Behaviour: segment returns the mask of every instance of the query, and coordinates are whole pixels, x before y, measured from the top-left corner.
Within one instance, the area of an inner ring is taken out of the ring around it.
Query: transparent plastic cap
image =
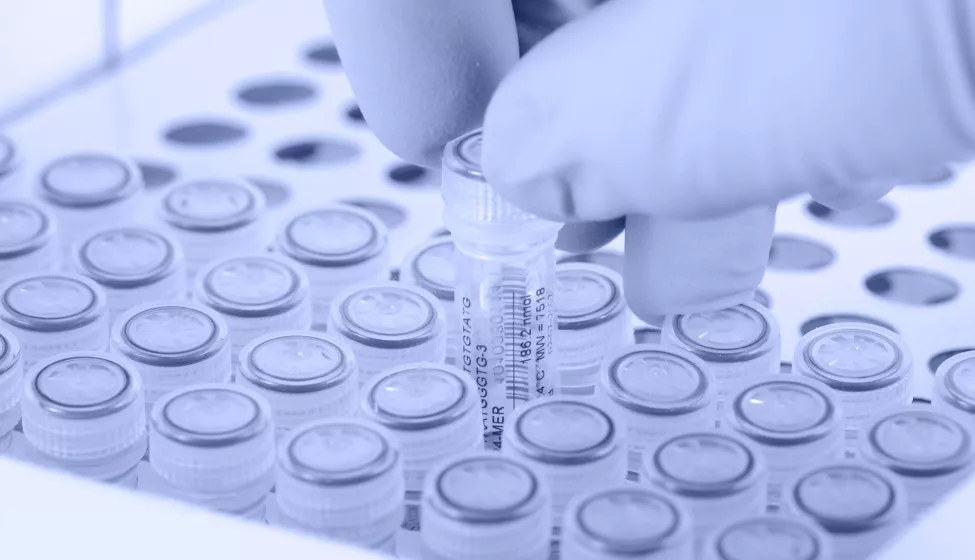
[[[730,425],[740,433],[758,442],[769,445],[798,445],[825,438],[840,428],[842,420],[837,401],[829,387],[816,381],[795,376],[769,375],[748,384],[732,398],[730,410]]]
[[[5,431],[13,428],[20,416],[18,408],[22,397],[23,389],[23,376],[20,364],[20,345],[14,334],[4,328],[0,328],[0,437],[3,437]],[[15,414],[15,417],[7,419],[9,414]]]
[[[785,515],[763,515],[736,520],[717,530],[708,546],[708,551],[711,555],[707,560],[754,560],[758,558],[765,558],[779,560],[833,560],[833,555],[829,537],[817,526],[799,518]]]
[[[745,303],[724,310],[672,316],[667,318],[673,333],[679,343],[707,361],[716,362],[743,361],[766,354],[772,349],[769,343],[774,334],[774,320],[769,312],[760,305],[753,303]]]
[[[49,202],[58,206],[74,208],[88,208],[102,206],[114,203],[136,194],[142,188],[141,176],[132,163],[115,156],[104,154],[74,154],[56,160],[50,163],[40,172],[40,196]]]
[[[27,440],[39,451],[48,456],[66,460],[95,460],[108,457],[127,449],[142,440],[146,434],[145,408],[141,376],[133,363],[123,358],[102,352],[85,351],[60,354],[35,364],[25,379],[25,394],[22,402],[23,428]]]
[[[602,372],[602,385],[610,399],[622,406],[640,414],[661,415],[682,415],[710,406],[713,402],[715,382],[703,361],[692,353],[677,348],[656,344],[630,345],[610,358]]]
[[[349,381],[355,370],[355,362],[351,349],[329,336],[313,332],[293,331],[265,335],[250,342],[242,351],[239,374],[261,389],[284,393],[305,393],[322,391]]]
[[[261,191],[246,181],[226,179],[201,179],[180,184],[170,189],[163,200],[161,210],[164,221],[177,228],[192,231],[216,233],[240,228],[256,221],[264,211],[266,204],[265,197]]]
[[[412,279],[415,284],[429,292],[442,301],[454,301],[455,273],[455,247],[452,239],[448,236],[431,239],[418,246],[407,258],[402,268],[407,272],[404,276]]]
[[[490,525],[508,523],[534,514],[550,507],[550,498],[544,483],[529,466],[513,458],[493,453],[480,452],[455,459],[442,465],[431,474],[425,494],[427,505],[436,510],[436,515],[448,518],[463,524]]]
[[[352,419],[328,419],[306,423],[291,431],[281,444],[279,452],[279,467],[288,476],[316,486],[327,487],[343,487],[359,484],[365,484],[398,468],[400,463],[400,455],[387,432],[369,422]],[[356,496],[348,495],[351,500]]]
[[[601,266],[584,263],[563,263],[556,266],[556,307],[559,330],[586,330],[606,323],[619,316],[626,308],[622,293],[622,279],[615,273]]]
[[[389,349],[414,347],[441,335],[445,327],[442,307],[432,295],[423,290],[395,282],[383,282],[349,289],[337,296],[331,307],[332,323],[340,334],[365,346]]]
[[[931,477],[949,474],[971,466],[973,459],[972,432],[950,416],[924,406],[910,405],[891,410],[877,416],[864,426],[863,448],[862,453],[864,458],[901,475],[912,477]]]
[[[939,397],[956,409],[969,414],[975,414],[975,351],[968,351],[953,356],[944,362],[938,367],[935,379],[935,391]]]
[[[358,264],[378,256],[386,246],[388,234],[385,226],[369,212],[344,204],[334,204],[300,214],[289,221],[278,235],[278,246],[283,253],[303,263],[320,267],[344,267]]]
[[[791,500],[798,511],[810,517],[829,533],[856,533],[870,531],[898,520],[903,510],[903,488],[886,471],[858,462],[844,461],[817,467],[799,476],[791,490]]]
[[[688,432],[668,439],[659,446],[654,453],[645,455],[644,461],[648,463],[650,478],[654,484],[682,496],[701,498],[714,498],[737,494],[757,484],[764,472],[765,467],[761,454],[747,440],[734,435],[715,431]]]
[[[308,296],[308,279],[305,273],[286,260],[268,255],[233,257],[215,262],[200,272],[197,279],[196,294],[198,301],[219,312],[230,316],[259,318],[279,315],[300,305]]]
[[[836,323],[815,329],[802,337],[797,345],[793,365],[803,374],[823,382],[838,391],[856,392],[877,390],[894,384],[911,374],[912,358],[904,341],[896,334],[879,326],[861,323]]]
[[[54,220],[48,212],[35,204],[27,201],[6,199],[0,201],[0,259],[12,259],[31,253],[50,243],[56,232],[56,228]]]
[[[112,340],[113,348],[135,362],[164,367],[177,367],[201,362],[221,351],[228,343],[228,326],[220,315],[207,308],[187,303],[150,302],[130,309],[117,319],[113,327]]]
[[[144,228],[128,227],[107,230],[97,233],[82,243],[75,256],[78,266],[83,273],[103,286],[125,289],[151,285],[177,272],[181,252],[177,243],[166,235]]]
[[[609,414],[593,403],[580,399],[561,397],[534,400],[516,412],[513,428],[504,432],[504,447],[539,462],[560,465],[570,465],[590,463],[603,459],[621,447],[621,436],[614,420]]]
[[[363,392],[362,404],[365,415],[392,430],[411,431],[428,430],[452,423],[475,412],[478,402],[470,377],[454,367],[436,363],[417,363],[386,370],[372,381]]]
[[[38,274],[17,277],[5,283],[2,289],[2,307],[0,307],[0,318],[7,323],[26,330],[45,332],[60,332],[85,326],[99,319],[106,310],[106,297],[103,289],[84,277],[71,274]]]

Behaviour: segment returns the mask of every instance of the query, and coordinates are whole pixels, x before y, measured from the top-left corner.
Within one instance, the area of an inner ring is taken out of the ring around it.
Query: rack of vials
[[[561,226],[520,211],[497,196],[480,172],[480,132],[472,131],[446,146],[440,173],[400,163],[377,143],[357,112],[317,3],[248,1],[113,77],[10,126],[0,145],[0,449],[6,459],[245,520],[411,560],[643,559],[648,560],[863,560],[880,551],[967,483],[975,465],[975,349],[975,320],[964,309],[975,274],[970,247],[975,228],[941,228],[913,261],[955,274],[917,279],[907,266],[867,277],[865,290],[836,286],[830,303],[802,293],[823,269],[843,279],[879,262],[870,239],[901,243],[928,218],[906,213],[892,232],[874,228],[888,204],[843,214],[807,202],[784,204],[768,279],[753,300],[725,310],[638,321],[626,307],[616,247],[585,255],[560,254],[553,244]],[[815,220],[854,229],[824,236],[853,261],[798,234],[817,233]],[[915,190],[931,197],[966,180],[963,170]],[[237,31],[257,25],[289,29],[258,45]],[[277,78],[247,78],[228,100],[221,88],[255,70],[273,69]],[[198,83],[171,85],[188,68],[202,69]],[[243,125],[228,117],[185,115],[248,115]]]

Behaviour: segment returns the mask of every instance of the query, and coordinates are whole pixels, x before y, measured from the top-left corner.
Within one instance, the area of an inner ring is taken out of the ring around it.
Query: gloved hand
[[[968,161],[975,151],[975,0],[818,0],[814,2],[667,0],[514,0],[424,0],[325,0],[336,43],[365,118],[384,144],[407,161],[438,167],[443,144],[484,121],[483,165],[489,182],[511,201],[543,217],[568,223],[558,243],[567,250],[594,250],[626,228],[625,286],[630,307],[641,317],[725,307],[748,300],[765,272],[778,201],[805,191],[827,206],[845,209],[883,196],[896,184],[919,182],[941,173],[947,164]]]

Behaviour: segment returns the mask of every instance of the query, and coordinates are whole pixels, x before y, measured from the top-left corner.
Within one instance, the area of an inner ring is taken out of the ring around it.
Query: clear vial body
[[[21,409],[20,405],[23,389],[24,376],[19,343],[11,331],[5,328],[0,328],[0,455],[5,454],[10,448],[14,429],[21,419]]]
[[[0,283],[18,275],[36,273],[47,273],[59,270],[61,266],[61,256],[60,241],[56,219],[47,209],[28,199],[12,198],[2,198],[0,202]]]
[[[803,518],[792,515],[760,515],[736,519],[719,527],[706,538],[701,560],[753,560],[757,558],[817,560],[834,560],[831,537],[817,525]]]
[[[453,365],[458,364],[458,357],[461,347],[461,325],[459,308],[455,296],[456,270],[456,251],[452,237],[448,235],[428,240],[414,248],[401,264],[399,281],[405,284],[417,286],[429,292],[441,302],[445,313],[446,329],[446,363]]]
[[[456,249],[456,279],[455,296],[459,310],[461,346],[457,364],[474,378],[481,393],[482,416],[486,419],[484,436],[486,448],[496,450],[501,446],[506,425],[517,410],[538,397],[555,395],[560,385],[555,342],[557,323],[555,305],[555,242],[561,224],[546,221],[524,212],[506,202],[485,182],[480,169],[481,132],[474,131],[448,144],[445,150],[442,192],[445,204],[444,223],[452,233]]]

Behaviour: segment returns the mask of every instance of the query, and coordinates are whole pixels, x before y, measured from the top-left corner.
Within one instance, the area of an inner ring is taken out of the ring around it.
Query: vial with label
[[[444,362],[446,349],[445,321],[443,307],[431,294],[418,288],[391,281],[387,281],[350,288],[338,294],[332,305],[327,332],[337,337],[351,348],[357,359],[360,385],[364,385],[389,368],[406,363],[419,362]]]
[[[59,354],[39,362],[26,375],[22,402],[23,432],[28,445],[26,451],[27,459],[35,464],[67,471],[82,476],[134,489],[137,482],[136,467],[145,455],[147,447],[146,415],[141,378],[136,366],[124,358],[103,352],[82,351]]]
[[[334,337],[309,331],[287,331],[268,334],[252,340],[241,352],[236,382],[262,394],[270,404],[279,436],[297,425],[313,420],[356,416],[358,409],[358,373],[352,349]]]
[[[815,466],[801,473],[786,494],[788,511],[810,519],[831,536],[834,560],[862,560],[871,556],[906,527],[908,516],[903,486],[892,473],[856,460],[842,460]]]
[[[755,302],[750,302],[716,312],[706,312],[683,315],[668,316],[664,321],[662,338],[665,343],[682,347],[698,356],[708,364],[717,384],[719,423],[723,420],[724,403],[740,385],[757,376],[778,372],[780,361],[780,340],[778,323],[767,309]]]
[[[950,413],[956,414],[959,419],[965,421],[971,429],[975,429],[975,350],[957,354],[946,360],[938,367],[935,377],[932,404],[939,410]]]
[[[562,393],[573,395],[593,395],[598,382],[599,370],[605,358],[616,353],[619,349],[634,342],[633,329],[623,296],[621,276],[604,266],[582,263],[563,263],[556,266],[556,310],[558,326],[558,335],[556,339],[556,354],[558,358]]]
[[[831,387],[837,396],[844,415],[845,431],[845,449],[848,455],[856,454],[859,426],[869,417],[886,409],[910,402],[909,389],[913,365],[910,349],[898,335],[885,328],[866,323],[836,323],[814,329],[799,339],[793,359],[793,372],[822,382]]]
[[[906,499],[910,519],[917,519],[970,476],[975,462],[972,430],[957,420],[954,414],[943,413],[922,405],[906,405],[881,413],[864,424],[860,441],[860,456],[868,462],[891,471],[901,482],[906,492]]]
[[[834,560],[831,537],[817,525],[801,517],[790,515],[759,515],[736,519],[719,527],[707,537],[702,554],[702,560]]]
[[[550,556],[551,514],[551,495],[546,480],[527,463],[508,456],[482,450],[446,461],[428,475],[423,495],[422,522],[422,559],[430,560],[548,560]]]
[[[675,433],[709,429],[715,425],[715,381],[704,362],[691,353],[676,347],[657,344],[639,344],[625,347],[609,355],[600,377],[597,400],[607,410],[612,412],[626,430],[626,440],[628,448],[628,480],[638,480],[641,468],[643,454],[652,450]]]
[[[308,330],[311,326],[311,308],[307,276],[301,269],[287,260],[270,255],[252,255],[231,257],[216,261],[200,270],[195,281],[194,297],[195,301],[221,314],[228,325],[231,344],[232,360],[236,363],[244,346],[255,338],[269,332],[288,330]]]
[[[201,269],[212,261],[223,258],[230,254],[252,251],[257,252],[264,250],[270,241],[265,215],[266,201],[264,194],[249,182],[229,179],[201,179],[182,183],[172,187],[161,201],[160,211],[161,219],[183,249],[189,279],[194,278]]]
[[[20,403],[23,391],[23,369],[21,359],[20,345],[12,332],[4,328],[0,328],[0,455],[5,454],[10,448],[14,429],[21,419]]]
[[[17,146],[11,138],[0,135],[0,196],[20,196],[23,192],[23,167]]]
[[[212,382],[216,383],[229,382],[232,376],[231,357],[228,328],[221,315],[208,308],[184,302],[151,302],[130,308],[119,317],[112,327],[110,345],[112,351],[122,355],[137,364],[141,374],[148,410],[167,393],[194,384]]]
[[[67,258],[75,240],[87,238],[106,225],[137,224],[145,218],[145,191],[141,173],[132,160],[115,155],[92,153],[66,155],[51,162],[40,171],[36,192],[38,198],[46,202],[55,216],[62,241],[61,246],[63,254]]]
[[[345,204],[330,204],[298,215],[288,220],[278,233],[275,246],[277,252],[299,263],[309,277],[313,302],[313,322],[317,330],[326,328],[332,302],[339,292],[349,287],[388,279],[390,262],[387,228],[370,212]]]
[[[253,520],[264,521],[267,497],[274,485],[275,433],[269,404],[259,395],[241,386],[230,384],[198,384],[168,393],[152,407],[149,424],[150,462],[153,471],[165,483],[162,493],[215,510]]]
[[[75,274],[38,273],[31,275],[13,277],[0,287],[0,321],[6,324],[21,345],[23,368],[28,369],[38,361],[59,353],[82,350],[102,351],[108,348],[109,320],[105,294],[101,287],[88,279]]]
[[[419,531],[419,511],[425,478],[430,469],[444,459],[481,448],[481,421],[476,389],[471,379],[455,367],[436,363],[415,363],[388,369],[364,386],[361,401],[361,413],[364,418],[383,426],[392,433],[401,450],[405,477],[406,512],[403,521],[403,529],[414,534],[404,536],[405,546],[416,546],[418,538],[414,532]]]
[[[177,242],[167,235],[143,227],[123,227],[103,230],[84,240],[72,252],[74,271],[89,278],[101,286],[106,294],[110,316],[113,321],[123,312],[136,305],[147,301],[183,299],[187,291],[185,266],[181,249]]]
[[[688,432],[673,436],[644,457],[642,477],[651,487],[670,492],[682,499],[691,512],[695,542],[699,548],[704,537],[730,518],[765,513],[768,473],[764,456],[752,442],[731,432],[713,430]]]
[[[768,505],[776,510],[781,504],[783,488],[794,474],[812,462],[842,457],[844,441],[843,415],[836,397],[832,390],[824,384],[808,378],[770,374],[753,380],[731,397],[726,415],[727,428],[752,441],[765,457],[769,473],[768,484]]]
[[[50,212],[31,201],[10,198],[0,200],[0,281],[4,281],[16,275],[32,273],[45,273],[57,270],[61,267],[61,252],[57,224]]]
[[[679,499],[665,493],[634,485],[626,485],[591,491],[577,497],[567,508],[564,520],[561,555],[562,560],[694,560],[691,514]]]
[[[555,395],[560,385],[557,358],[554,354],[557,325],[555,306],[555,240],[562,225],[544,220],[523,211],[501,198],[485,180],[480,167],[481,131],[477,129],[448,144],[443,157],[442,194],[444,201],[444,224],[452,233],[456,251],[456,275],[455,296],[458,301],[461,342],[458,363],[486,394],[481,400],[483,416],[493,420],[485,424],[485,443],[488,449],[498,449],[503,439],[503,430],[517,410],[538,397]]]
[[[391,554],[395,551],[395,537],[403,518],[404,483],[401,453],[391,434],[379,425],[361,420],[336,418],[311,421],[298,425],[285,437],[277,451],[275,498],[278,512],[275,524]]]
[[[455,300],[455,249],[453,240],[448,236],[431,239],[422,243],[413,249],[401,265],[399,279],[401,283],[420,287],[430,293],[440,301],[445,313],[446,331],[446,364],[457,364],[462,342],[460,333],[461,327],[459,308]]]

